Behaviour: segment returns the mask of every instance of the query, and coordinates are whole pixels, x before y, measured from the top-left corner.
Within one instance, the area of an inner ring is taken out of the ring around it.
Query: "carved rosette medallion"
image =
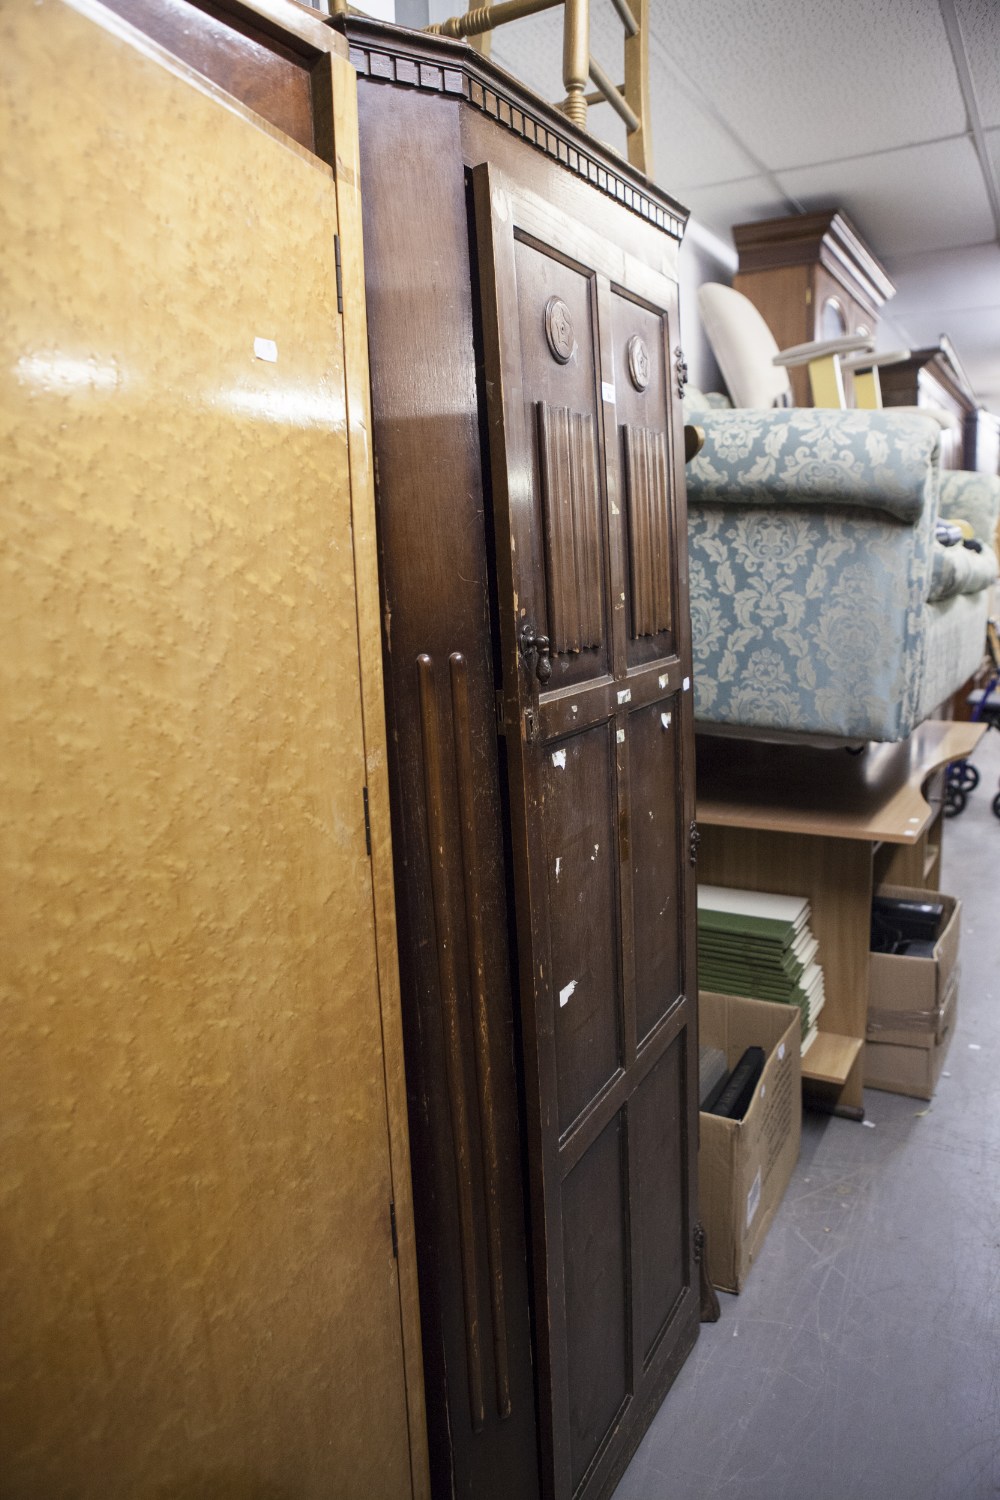
[[[568,363],[576,349],[576,344],[571,317],[567,306],[561,298],[552,296],[545,305],[544,324],[547,342],[554,359],[562,365]]]
[[[650,362],[648,350],[642,338],[638,335],[633,335],[629,340],[627,347],[627,361],[630,378],[637,391],[642,392],[648,387],[650,379]]]

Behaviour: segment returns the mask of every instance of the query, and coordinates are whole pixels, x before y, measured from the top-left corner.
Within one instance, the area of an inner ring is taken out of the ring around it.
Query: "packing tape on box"
[[[930,1010],[888,1010],[870,1006],[867,1017],[866,1038],[877,1042],[880,1032],[891,1031],[933,1032],[938,1041],[947,1029],[946,1020],[950,1015],[957,992],[960,968],[956,965],[945,997],[940,1005]]]

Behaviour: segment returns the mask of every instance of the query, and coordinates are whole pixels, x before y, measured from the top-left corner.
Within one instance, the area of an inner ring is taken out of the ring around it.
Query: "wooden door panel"
[[[673,284],[623,256],[586,226],[481,166],[473,172],[493,486],[496,572],[509,788],[531,1187],[535,1209],[541,1431],[558,1500],[606,1495],[693,1336],[697,1311],[690,1275],[696,1102],[685,1084],[697,1052],[681,953],[692,932],[693,886],[687,854],[683,736],[692,736],[677,549],[674,440],[668,386]],[[599,648],[583,644],[600,608],[606,625]],[[550,677],[536,634],[549,634],[554,652]]]
[[[542,504],[548,634],[556,660],[584,651],[599,651],[604,644],[602,504],[599,491],[594,419],[591,412],[580,412],[539,401],[536,407],[539,475]],[[578,663],[564,660],[558,682],[593,673],[593,660],[585,659]]]
[[[629,816],[635,986],[636,1040],[638,1047],[684,993],[682,922],[683,838],[678,812],[678,796],[681,780],[681,740],[680,695],[674,693],[629,715],[628,736],[630,805]]]
[[[616,872],[613,860],[615,840],[615,744],[612,724],[606,721],[570,739],[548,745],[541,769],[549,922],[549,953],[558,1077],[558,1128],[561,1136],[584,1111],[622,1064],[622,1019],[618,955],[619,941],[613,915],[617,908]],[[594,913],[609,913],[607,921],[594,922]]]
[[[328,118],[329,68],[321,60],[317,67],[313,48],[300,43],[293,29],[296,18],[282,15],[280,31],[252,11],[237,16],[225,10],[218,14],[200,4],[193,15],[190,0],[101,0],[106,5],[178,57],[308,149],[333,164],[332,141]]]
[[[606,604],[607,580],[599,409],[594,375],[596,302],[593,276],[535,240],[514,235],[514,255],[525,418],[534,426],[530,499],[532,535],[542,551],[534,609],[539,633],[548,635],[552,649],[551,691],[587,681],[610,670]]]
[[[4,887],[12,896],[3,959],[19,1002],[3,1016],[1,1090],[12,1127],[4,1137],[0,1460],[5,1495],[137,1500],[168,1495],[404,1496],[411,1493],[399,1296],[389,1212],[392,1191],[372,875],[365,830],[366,749],[359,648],[344,356],[333,261],[338,204],[333,170],[98,5],[10,1],[0,13],[0,124],[19,139],[0,164],[6,293],[0,352],[3,453],[3,755]]]
[[[676,518],[671,500],[670,432],[668,419],[669,331],[664,309],[654,309],[619,289],[611,296],[616,404],[620,449],[622,493],[627,535],[625,582],[628,624],[627,659],[632,668],[676,653],[674,614],[677,589]]]
[[[621,430],[623,446],[623,462],[628,540],[628,588],[631,630],[630,656],[638,655],[634,642],[670,632],[672,623],[672,590],[669,570],[655,566],[655,560],[668,538],[666,445],[663,433],[640,427],[623,426]],[[666,654],[662,645],[656,654]]]
[[[633,1143],[633,1169],[637,1178],[635,1197],[638,1209],[632,1220],[632,1232],[637,1243],[637,1281],[636,1285],[638,1348],[644,1368],[649,1363],[690,1278],[689,1255],[690,1227],[684,1205],[684,1159],[687,1142],[684,1051],[688,1036],[682,1031],[673,1040],[640,1084],[629,1106],[630,1139]]]
[[[627,1309],[629,1251],[626,1228],[625,1145],[624,1111],[618,1112],[566,1179],[563,1188],[563,1233],[574,1252],[567,1257],[565,1295],[571,1485],[576,1490],[628,1398],[631,1380]]]

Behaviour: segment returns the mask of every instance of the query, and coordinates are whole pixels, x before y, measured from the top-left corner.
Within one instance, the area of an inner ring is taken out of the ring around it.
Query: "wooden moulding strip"
[[[643,125],[628,135],[628,165],[595,137],[573,125],[554,105],[548,104],[461,41],[443,35],[412,32],[353,14],[338,21],[348,38],[351,60],[362,77],[403,87],[433,88],[451,97],[462,97],[471,108],[482,112],[571,172],[667,235],[680,242],[689,211],[653,183],[652,162]],[[647,0],[632,0],[642,29],[625,41],[625,99],[640,121],[649,120],[647,27],[643,24]]]
[[[374,499],[367,325],[363,260],[356,72],[345,57],[332,53],[327,61],[339,232],[341,241],[345,385],[361,686],[371,838],[371,861],[392,1186],[398,1241],[398,1280],[409,1433],[413,1500],[430,1500],[430,1485],[399,974],[387,760]]]
[[[464,885],[469,954],[468,967],[473,998],[477,1091],[484,1170],[497,1412],[502,1419],[510,1415],[511,1407],[502,1248],[502,1232],[499,1195],[499,1147],[489,1035],[489,1001],[487,986],[474,806],[474,773],[469,705],[468,670],[465,655],[455,652],[450,657],[454,741],[460,810]]]
[[[985,731],[985,724],[928,720],[916,728],[907,741],[871,745],[857,758],[832,756],[830,751],[749,741],[729,749],[725,738],[704,737],[699,743],[699,780],[698,823],[702,824],[906,845],[914,845],[936,815],[924,796],[924,785],[938,768],[972,753]]]
[[[472,1146],[464,1076],[461,1016],[452,911],[448,893],[444,851],[446,840],[441,744],[433,686],[433,663],[429,655],[421,653],[417,661],[424,772],[427,832],[445,1050],[446,1078],[453,1145],[465,1322],[469,1396],[473,1429],[480,1432],[485,1422],[480,1325],[476,1272],[476,1239],[472,1184]]]

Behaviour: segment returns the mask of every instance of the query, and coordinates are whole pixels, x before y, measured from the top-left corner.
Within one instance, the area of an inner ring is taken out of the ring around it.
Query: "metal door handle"
[[[534,674],[542,686],[550,680],[552,670],[550,637],[543,635],[536,635],[532,624],[526,624],[522,629],[520,641],[522,655],[531,668],[530,658],[534,656]]]

